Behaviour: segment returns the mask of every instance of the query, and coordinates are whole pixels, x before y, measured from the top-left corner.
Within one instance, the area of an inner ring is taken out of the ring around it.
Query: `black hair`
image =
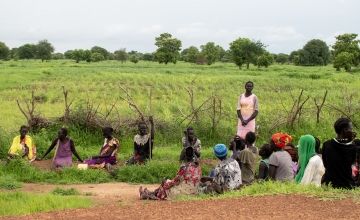
[[[245,137],[245,140],[247,144],[252,144],[254,143],[256,139],[256,135],[255,133],[250,131],[250,132],[247,133]]]
[[[111,133],[115,130],[111,127],[105,127],[102,129],[104,133]]]
[[[262,145],[262,146],[259,151],[259,155],[264,159],[269,158],[273,151],[271,145],[269,144],[266,144]]]
[[[68,134],[68,129],[64,127],[60,128],[60,129],[65,136],[69,135]]]
[[[334,124],[334,128],[336,133],[339,134],[346,128],[348,128],[351,122],[351,120],[347,118],[342,117],[342,118],[337,119],[337,120]]]
[[[22,129],[26,129],[29,130],[29,127],[25,125],[23,125],[20,127],[20,132]]]
[[[234,141],[236,145],[236,149],[237,151],[241,151],[241,150],[245,149],[245,140],[239,137],[240,138],[236,138],[235,136]]]
[[[248,81],[244,84],[247,85],[249,83],[251,83],[253,85],[255,84],[251,81]]]
[[[321,151],[320,147],[321,143],[320,139],[318,137],[314,137],[315,139],[315,151],[317,154],[321,154]]]

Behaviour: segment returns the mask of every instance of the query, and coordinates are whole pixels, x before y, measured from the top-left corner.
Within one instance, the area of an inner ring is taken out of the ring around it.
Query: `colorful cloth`
[[[200,182],[201,174],[201,170],[200,166],[195,163],[191,162],[186,163],[182,164],[174,179],[165,181],[161,184],[159,188],[155,190],[155,194],[158,199],[163,200],[170,198],[172,198],[176,195],[181,194],[197,194],[197,189]]]
[[[84,161],[84,163],[89,164],[87,165],[106,164],[104,165],[109,164],[113,165],[117,163],[117,152],[119,148],[119,141],[115,138],[113,136],[113,138],[109,140],[105,138],[104,143],[100,151],[100,155]]]
[[[273,134],[271,138],[274,143],[276,147],[283,149],[288,143],[291,143],[292,139],[293,138],[289,135],[285,133],[280,133],[282,132]]]
[[[63,143],[59,140],[58,140],[56,148],[55,153],[53,160],[53,166],[54,168],[65,167],[71,167],[72,165],[72,157],[71,144],[71,140],[69,139],[64,143]]]
[[[19,135],[14,138],[11,146],[8,152],[8,154],[22,156],[25,152],[25,145],[28,147],[29,151],[27,157],[29,158],[27,159],[31,161],[35,160],[36,156],[36,147],[32,139],[29,135],[26,135],[24,139],[21,140],[21,136]]]
[[[312,157],[315,155],[316,155],[315,148],[315,139],[313,136],[309,135],[304,135],[300,137],[298,150],[299,160],[299,169],[297,174],[295,178],[296,183],[300,183],[305,171],[306,167],[307,166],[310,159]]]
[[[241,94],[239,97],[238,101],[237,110],[240,110],[243,119],[246,120],[250,118],[253,113],[257,110],[258,110],[258,100],[257,96],[253,94],[247,97],[246,98],[245,94]],[[243,126],[241,121],[239,118],[238,122],[237,131],[237,135],[244,139],[245,139],[246,134],[251,131],[251,132],[255,132],[255,119],[249,121],[247,125]]]
[[[242,183],[241,169],[237,161],[232,158],[227,158],[219,163],[214,169],[214,180],[213,180],[217,185],[222,187],[225,190],[230,190],[237,189]]]

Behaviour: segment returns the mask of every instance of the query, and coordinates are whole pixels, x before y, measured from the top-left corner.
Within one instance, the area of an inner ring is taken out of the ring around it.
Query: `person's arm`
[[[49,151],[53,151],[52,150],[56,145],[58,141],[58,138],[56,138],[49,147],[47,151],[45,153],[41,159],[44,159],[47,155],[49,153],[51,152]]]
[[[272,180],[277,180],[275,179],[277,168],[276,166],[270,164],[269,167],[269,178]]]
[[[151,139],[153,142],[154,139],[155,131],[153,117],[151,116],[149,117],[150,125],[150,131]]]
[[[75,148],[74,142],[71,140],[70,141],[70,147],[72,152],[78,160],[78,161],[83,162],[83,161],[78,154]]]
[[[95,158],[93,159],[98,158],[105,158],[111,156],[113,152],[117,149],[117,145],[115,144],[113,145],[112,145],[108,151],[103,155],[100,155],[92,158]]]
[[[258,179],[262,179],[262,180],[266,179],[267,175],[266,177],[266,171],[267,167],[265,163],[264,162],[260,162],[259,167]]]

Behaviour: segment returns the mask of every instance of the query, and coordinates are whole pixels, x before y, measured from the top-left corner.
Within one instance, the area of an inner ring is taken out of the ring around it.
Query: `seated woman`
[[[12,144],[8,152],[8,159],[12,159],[16,157],[26,158],[31,162],[35,160],[36,158],[36,148],[32,139],[28,134],[27,136],[28,130],[29,130],[27,126],[24,125],[20,127],[20,135],[16,136],[13,140]]]
[[[113,131],[113,128],[109,127],[105,127],[104,129],[103,127],[103,137],[105,138],[103,146],[101,147],[99,155],[95,156],[92,156],[91,158],[84,161],[85,164],[92,168],[104,168],[104,167],[108,168],[117,163],[117,152],[119,148],[119,141],[112,135]]]
[[[268,180],[269,176],[269,158],[273,152],[272,147],[269,145],[271,144],[264,144],[261,148],[260,147],[259,154],[261,157],[262,158],[260,162],[259,167],[258,179],[263,180]]]
[[[201,141],[196,136],[193,128],[191,127],[189,127],[184,131],[185,137],[182,138],[182,142],[183,148],[180,155],[180,161],[185,161],[185,149],[189,147],[192,147],[194,151],[194,156],[195,154],[196,159],[200,158],[201,145]]]
[[[285,133],[277,133],[273,135],[271,139],[270,144],[273,150],[273,152],[271,155],[269,159],[269,175],[270,179],[274,180],[283,181],[292,181],[294,177],[293,171],[292,168],[292,160],[290,154],[285,151],[284,152],[284,147],[292,141],[292,137],[289,135]]]
[[[316,141],[314,137],[310,135],[302,135],[299,141],[299,166],[300,164],[299,170],[295,178],[295,182],[303,184],[313,184],[319,187],[321,186],[321,179],[325,172],[325,168],[322,161],[321,157],[316,153],[315,149]]]
[[[52,143],[41,159],[41,160],[45,158],[50,151],[56,146],[55,152],[52,163],[52,168],[55,169],[66,167],[71,167],[72,165],[72,154],[74,154],[79,161],[83,162],[76,151],[74,144],[74,142],[67,136],[68,132],[66,128],[61,128],[58,132],[58,136]]]
[[[227,147],[223,144],[217,144],[214,148],[214,154],[220,161],[215,168],[211,177],[203,177],[200,184],[199,191],[207,194],[216,193],[220,194],[228,190],[232,190],[240,188],[242,181],[241,170],[239,165],[237,161],[232,158],[227,158]]]
[[[142,164],[146,162],[146,160],[150,159],[150,155],[152,158],[152,154],[154,139],[154,128],[153,119],[151,116],[149,119],[151,126],[151,131],[149,135],[147,131],[147,126],[145,122],[140,122],[138,125],[138,133],[134,138],[134,154],[126,163],[130,165],[135,164]]]
[[[199,165],[193,160],[194,156],[194,151],[192,147],[185,148],[185,160],[186,162],[182,164],[177,174],[174,179],[170,180],[164,180],[159,187],[155,191],[151,192],[146,188],[144,190],[141,186],[139,189],[140,197],[141,200],[162,200],[174,198],[174,196],[181,194],[197,194],[197,191],[201,176],[201,169]]]

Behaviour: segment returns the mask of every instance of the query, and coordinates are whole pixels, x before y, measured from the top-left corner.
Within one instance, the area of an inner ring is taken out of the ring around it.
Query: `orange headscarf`
[[[279,132],[280,133],[277,133],[273,134],[271,138],[274,143],[276,146],[276,147],[280,148],[284,148],[286,145],[292,141],[292,137],[289,135],[288,134]]]

